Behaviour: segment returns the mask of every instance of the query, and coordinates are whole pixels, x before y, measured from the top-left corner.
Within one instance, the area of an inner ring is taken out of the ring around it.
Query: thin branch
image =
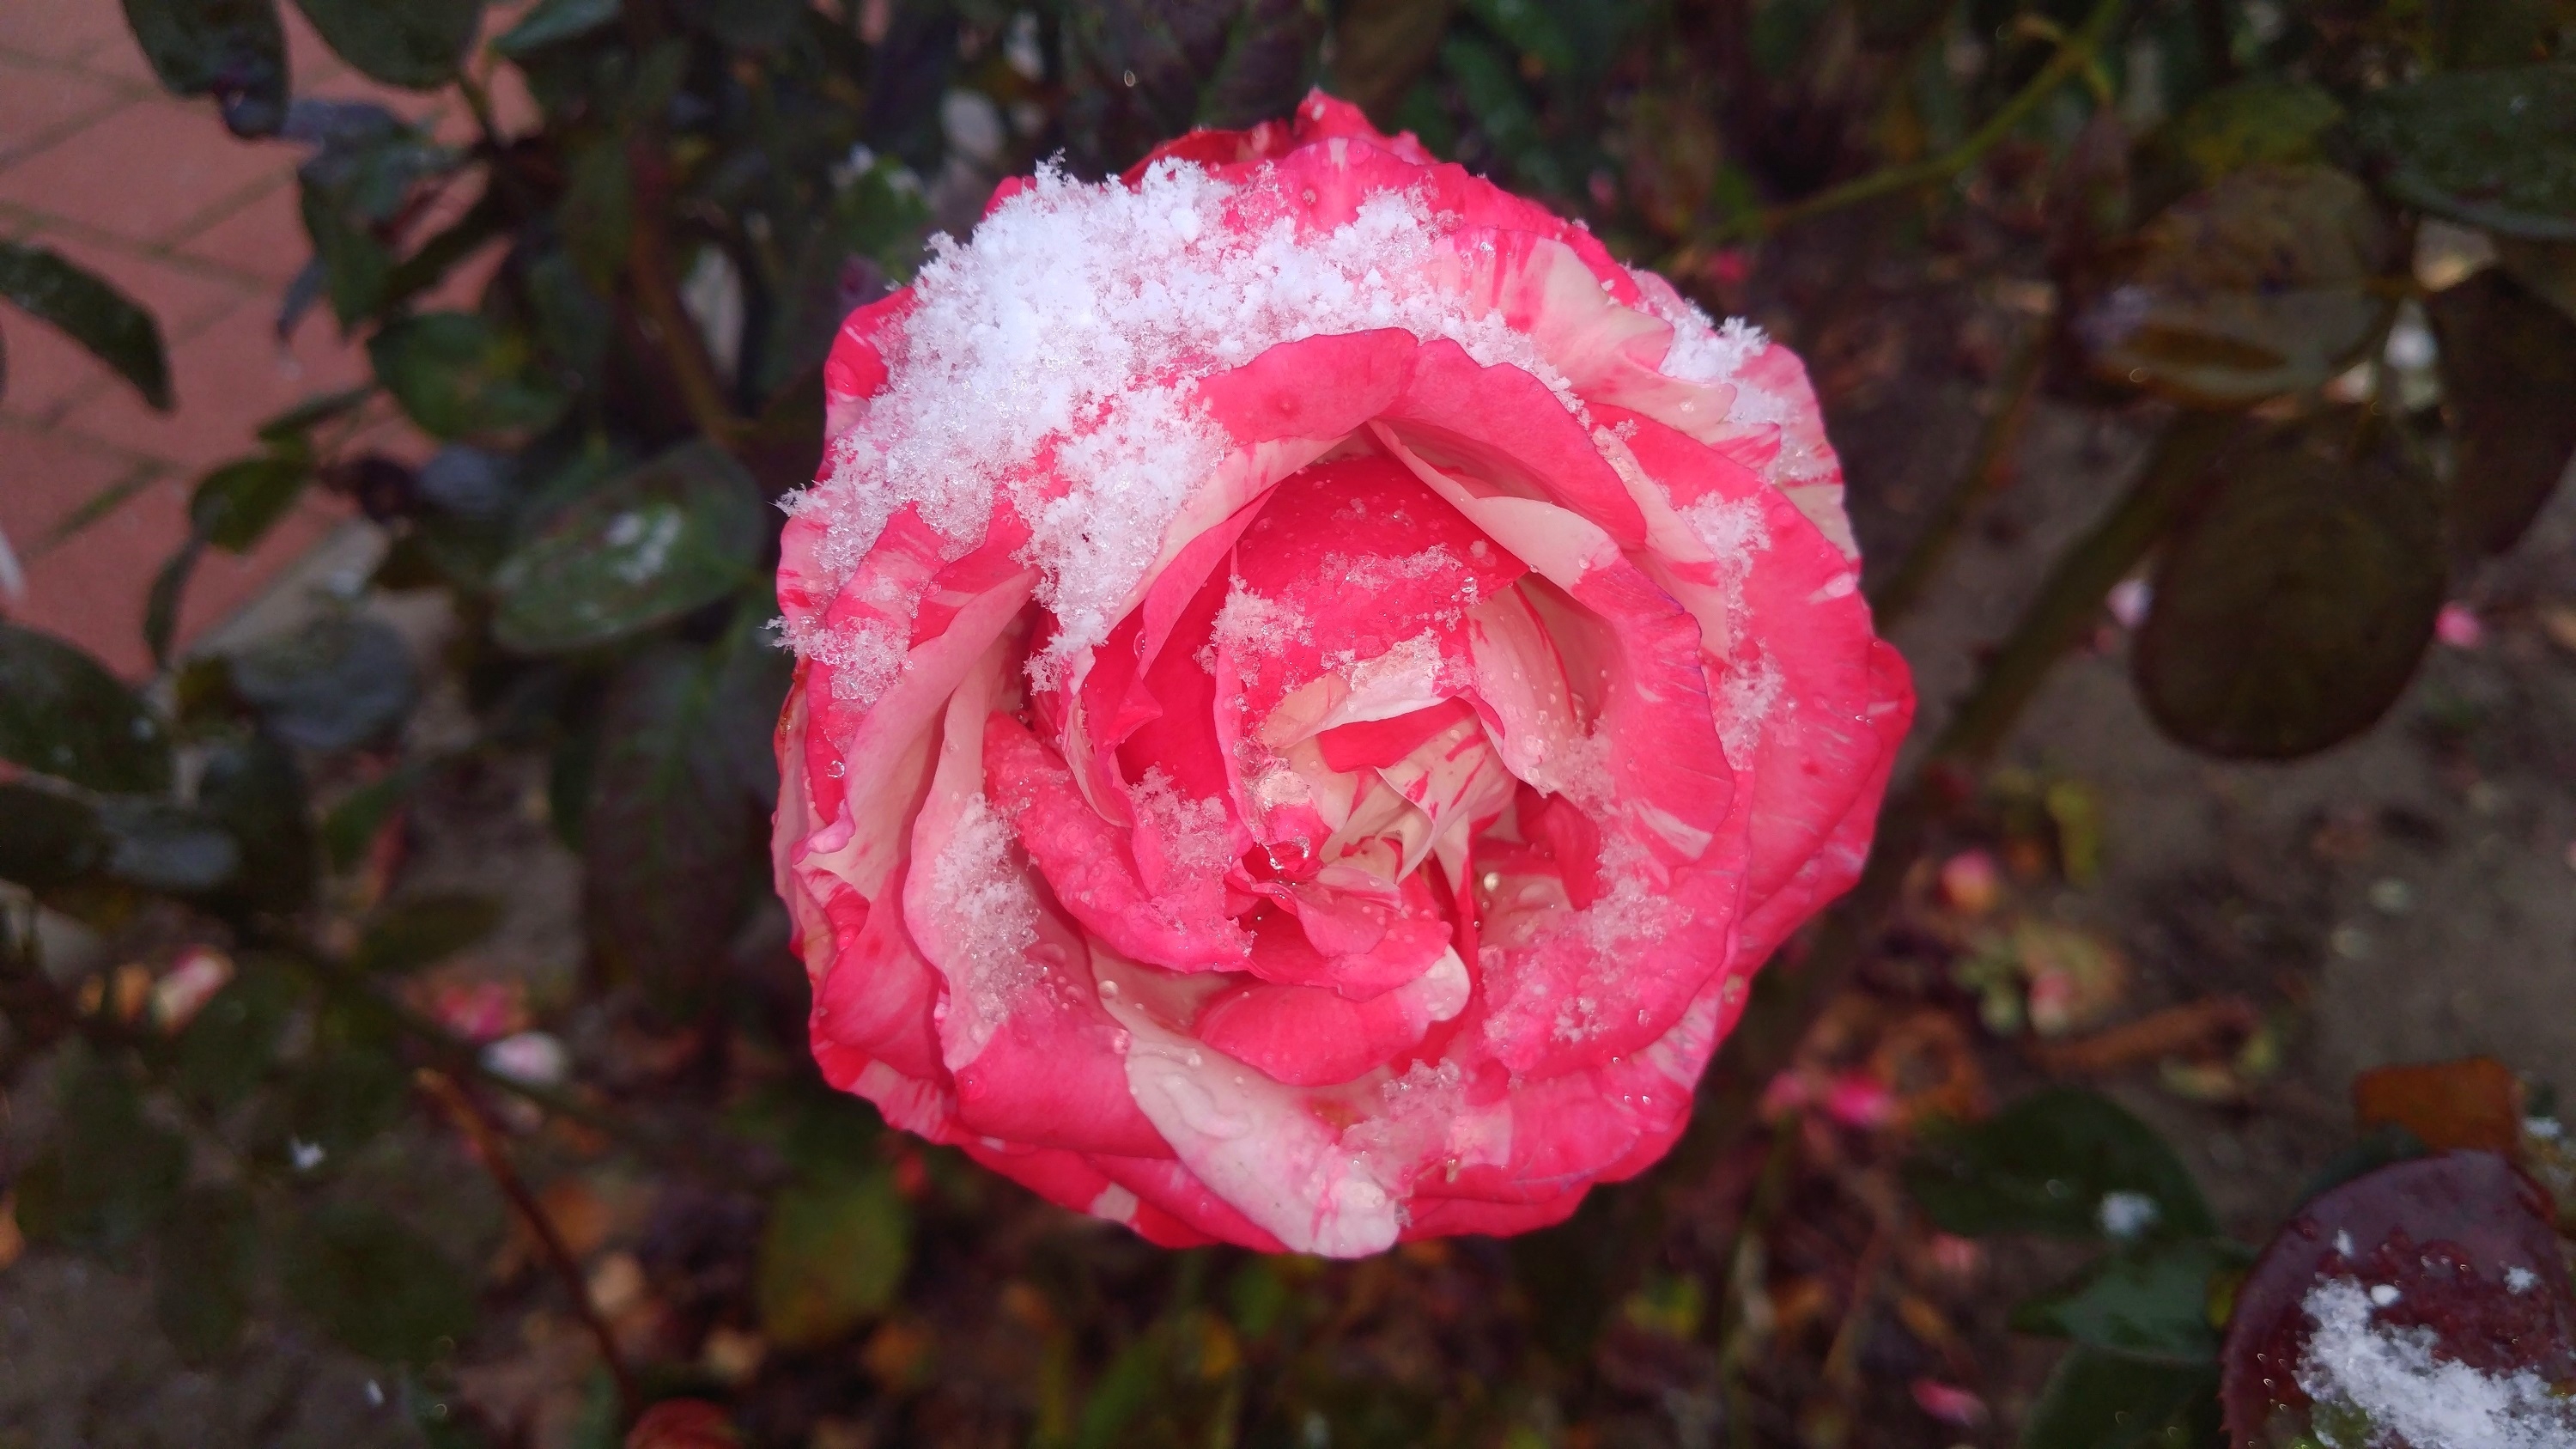
[[[620,1423],[632,1421],[641,1402],[636,1382],[611,1329],[593,1301],[581,1270],[551,1219],[514,1166],[498,1130],[454,1079],[434,1069],[423,1069],[416,1074],[418,1085],[448,1113],[472,1145],[475,1156],[535,1237],[546,1260],[572,1297],[575,1311],[593,1337],[614,1382],[620,1405]]]
[[[2126,0],[2101,0],[2081,30],[2063,44],[2028,84],[1975,132],[1944,153],[1915,163],[1887,168],[1783,205],[1772,207],[1719,229],[1719,240],[1738,240],[1771,232],[1796,221],[1930,183],[1941,182],[1968,170],[2011,134],[2061,87],[2091,66],[2100,47],[2125,9]]]
[[[1984,424],[1974,457],[1896,570],[1870,598],[1872,611],[1882,632],[1913,608],[1956,544],[1970,518],[1999,490],[2011,471],[2007,462],[2020,436],[2047,353],[2048,325],[2042,320],[2022,341],[2005,369],[2000,399]]]
[[[660,349],[693,425],[712,441],[731,452],[739,443],[744,421],[733,411],[704,339],[681,300],[662,214],[662,196],[653,174],[661,164],[639,144],[630,153],[635,157],[634,216],[628,251],[627,275],[648,333]]]

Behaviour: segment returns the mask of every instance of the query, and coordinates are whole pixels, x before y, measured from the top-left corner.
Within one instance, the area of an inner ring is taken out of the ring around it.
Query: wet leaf
[[[586,35],[618,19],[622,11],[622,0],[540,0],[511,28],[493,40],[491,49],[512,59],[552,44]]]
[[[439,1356],[474,1326],[474,1297],[465,1273],[418,1233],[378,1211],[335,1205],[314,1209],[283,1238],[283,1281],[290,1299],[339,1343],[364,1356],[387,1362],[423,1363]]]
[[[2079,1347],[2068,1352],[2056,1365],[2022,1429],[2020,1449],[2197,1449],[2214,1441],[2218,1429],[2217,1374],[2204,1367],[2173,1365],[2117,1356]]]
[[[512,552],[493,576],[498,602],[493,633],[505,647],[525,653],[561,652],[604,644],[668,621],[726,595],[751,580],[769,523],[758,500],[757,486],[740,465],[712,445],[699,441],[668,452],[605,485],[553,518]]]
[[[2392,304],[2380,282],[2395,263],[2396,234],[2359,182],[2326,166],[2259,164],[2228,174],[2155,215],[2110,263],[2105,279],[2072,324],[2096,372],[2194,405],[2227,407],[2321,384],[2341,372],[2379,330]]]
[[[2548,304],[2500,270],[2488,269],[2427,299],[2426,309],[2437,336],[2445,408],[2450,417],[2454,459],[2448,502],[2450,539],[2454,547],[2474,556],[2501,553],[2512,547],[2540,512],[2576,457],[2576,319]]]
[[[57,328],[132,384],[156,410],[168,411],[174,402],[161,333],[151,314],[115,288],[45,247],[0,241],[0,296]]]
[[[163,1221],[180,1196],[188,1161],[187,1145],[176,1133],[145,1117],[135,1083],[119,1064],[76,1049],[65,1062],[58,1080],[59,1119],[51,1140],[15,1181],[18,1223],[30,1239],[93,1251],[118,1252],[140,1241]]]
[[[444,439],[541,429],[559,417],[569,402],[553,380],[538,370],[528,342],[517,333],[504,331],[479,315],[460,312],[432,312],[406,318],[375,333],[367,345],[376,376],[414,421],[434,436]]]
[[[2402,1128],[2419,1146],[2436,1150],[2475,1149],[2509,1156],[2518,1149],[2523,1133],[2524,1086],[2510,1068],[2489,1057],[2471,1057],[2453,1061],[2380,1067],[2360,1074],[2350,1084],[2356,1123],[2365,1132],[2384,1127]]]
[[[2107,1237],[2105,1199],[2117,1194],[2135,1195],[2149,1205],[2148,1221],[2138,1225],[2138,1236],[2208,1237],[2216,1233],[2214,1218],[2188,1170],[2151,1128],[2104,1096],[2080,1089],[2054,1088],[2031,1094],[1984,1122],[1932,1134],[1925,1153],[1906,1171],[1907,1186],[1928,1216],[1946,1231],[1971,1236],[2018,1232],[2077,1238]]]
[[[221,742],[208,749],[198,791],[199,808],[230,835],[240,850],[241,864],[217,903],[284,915],[298,909],[311,898],[316,870],[315,843],[303,778],[290,751],[275,739],[264,734]]]
[[[154,792],[168,789],[172,776],[170,746],[162,725],[141,700],[86,653],[52,636],[0,622],[0,759],[103,792]]]
[[[501,901],[488,896],[460,893],[424,893],[388,903],[369,918],[350,962],[356,969],[375,975],[405,974],[436,963],[480,943],[491,934],[506,913]]]
[[[2373,1322],[2390,1330],[2430,1332],[2442,1357],[2489,1375],[2530,1370],[2552,1384],[2576,1379],[2576,1296],[2552,1225],[2553,1207],[2546,1192],[2497,1155],[2457,1152],[2387,1166],[2317,1196],[2281,1229],[2239,1288],[2222,1355],[2227,1427],[2240,1449],[2264,1443],[2275,1427],[2301,1428],[2310,1403],[2299,1387],[2299,1367],[2314,1326],[2306,1302],[2323,1279],[2344,1279],[2389,1292],[2373,1295]]]
[[[189,518],[197,535],[217,547],[239,554],[255,546],[296,503],[311,475],[308,459],[299,452],[273,452],[230,462],[206,474],[196,486],[189,503]]]
[[[242,852],[233,837],[205,813],[166,800],[142,797],[105,797],[96,802],[98,819],[107,842],[103,870],[115,878],[149,890],[173,894],[198,894],[213,891],[233,880],[242,863]]]
[[[136,41],[163,87],[180,96],[212,95],[218,100],[226,123],[236,136],[248,137],[272,134],[283,121],[286,107],[288,68],[284,34],[274,0],[124,0],[124,14]]]
[[[22,782],[0,781],[0,879],[38,888],[65,884],[93,870],[106,855],[107,841],[93,808],[78,796]]]
[[[210,1186],[190,1190],[180,1200],[160,1234],[154,1288],[156,1317],[183,1361],[203,1366],[228,1354],[240,1343],[249,1309],[257,1249],[256,1220],[252,1205],[239,1188]]]
[[[2021,1304],[2013,1312],[2012,1325],[2016,1331],[2066,1338],[2083,1347],[2124,1356],[2177,1364],[2214,1364],[2220,1339],[2210,1315],[2212,1277],[2224,1270],[2242,1267],[2253,1255],[2234,1243],[2204,1239],[2187,1239],[2107,1255],[2070,1288]]]
[[[758,1252],[756,1294],[763,1330],[773,1343],[790,1348],[815,1348],[838,1342],[892,1303],[907,1265],[910,1231],[908,1211],[886,1170],[842,1170],[805,1177],[782,1190],[772,1202]]]
[[[418,90],[436,89],[453,79],[480,22],[482,0],[296,0],[298,6],[332,50],[364,74],[391,85]]]
[[[2329,747],[2371,726],[2401,694],[2430,638],[2445,586],[2439,507],[2431,486],[2385,441],[2356,460],[2345,455],[2357,428],[2354,416],[2337,412],[2224,455],[2215,464],[2217,488],[2167,545],[2133,657],[2134,676],[2148,711],[2167,734],[2191,748],[2225,758],[2293,758]]]
[[[187,586],[206,545],[192,535],[156,572],[147,592],[143,634],[146,645],[157,668],[169,667],[180,612]]]
[[[2354,127],[2360,144],[2384,170],[2379,183],[2389,195],[2425,210],[2507,235],[2544,240],[2576,240],[2576,65],[2559,64],[2438,74],[2373,93],[2360,104]]]
[[[402,719],[418,697],[417,669],[406,641],[390,624],[370,616],[333,612],[318,614],[295,632],[262,640],[229,656],[233,688],[243,701],[259,712],[266,727],[285,743],[310,750],[339,750],[367,742]]]

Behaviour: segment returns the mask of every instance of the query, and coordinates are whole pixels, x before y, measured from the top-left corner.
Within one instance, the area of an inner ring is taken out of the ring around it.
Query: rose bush
[[[811,1041],[830,1081],[1058,1202],[1126,1223],[1151,1240],[1358,1255],[1409,1237],[1522,1231],[1564,1218],[1591,1184],[1636,1174],[1667,1150],[1755,969],[1791,929],[1855,879],[1912,698],[1903,664],[1871,631],[1832,452],[1798,360],[1739,322],[1716,328],[1660,278],[1620,267],[1589,234],[1314,95],[1290,122],[1188,136],[1097,186],[1050,171],[1004,184],[969,242],[942,241],[913,286],[851,316],[827,369],[830,449],[785,530],[778,596],[801,664],[777,737],[782,783],[772,856],[815,989]]]

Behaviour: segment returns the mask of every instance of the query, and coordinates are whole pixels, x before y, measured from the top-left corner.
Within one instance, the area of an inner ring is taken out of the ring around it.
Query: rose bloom
[[[1362,1255],[1409,1237],[1522,1231],[1564,1219],[1591,1184],[1637,1174],[1674,1142],[1709,1054],[1742,1010],[1749,976],[1790,930],[1855,879],[1912,698],[1902,662],[1871,633],[1833,456],[1799,361],[1740,322],[1717,327],[1660,278],[1620,267],[1588,233],[1313,95],[1290,122],[1182,137],[1120,178],[1090,186],[1051,170],[1003,184],[969,242],[940,239],[914,285],[850,317],[827,367],[829,452],[786,529],[778,593],[801,666],[780,727],[775,869],[815,991],[811,1041],[825,1075],[901,1127],[1157,1242]]]

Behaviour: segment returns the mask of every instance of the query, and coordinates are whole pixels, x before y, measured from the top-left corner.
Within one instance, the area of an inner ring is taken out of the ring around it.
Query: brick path
[[[273,324],[282,290],[310,253],[297,213],[294,168],[305,150],[283,142],[241,142],[224,130],[211,101],[177,101],[159,90],[114,0],[0,0],[0,239],[41,242],[114,282],[157,314],[169,352],[178,407],[162,415],[52,329],[0,304],[6,387],[0,389],[0,530],[24,567],[24,596],[0,596],[0,614],[71,638],[130,674],[149,670],[140,631],[145,592],[154,571],[184,537],[187,493],[205,468],[251,451],[256,423],[308,396],[362,380],[364,352],[343,342],[324,307],[309,315],[287,345],[276,340]],[[247,559],[210,553],[196,572],[181,619],[181,639],[195,638],[240,608],[347,513],[317,492]],[[428,98],[390,94],[343,67],[283,4],[290,37],[290,71],[296,95],[381,99],[417,116]]]

